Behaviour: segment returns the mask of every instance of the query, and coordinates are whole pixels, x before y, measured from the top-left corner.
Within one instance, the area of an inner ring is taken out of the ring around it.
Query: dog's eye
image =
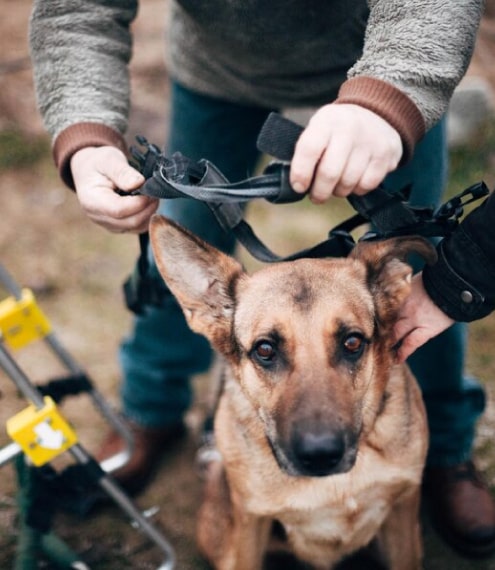
[[[272,363],[276,355],[276,351],[275,347],[270,341],[262,340],[254,346],[253,354],[257,360],[263,364],[267,364]]]
[[[343,347],[346,353],[354,357],[357,357],[361,355],[364,349],[366,342],[362,335],[356,333],[352,333],[347,336],[343,339]]]

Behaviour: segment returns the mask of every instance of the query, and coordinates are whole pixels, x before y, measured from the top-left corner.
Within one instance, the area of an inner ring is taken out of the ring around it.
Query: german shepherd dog
[[[407,366],[396,362],[391,332],[400,306],[410,290],[411,269],[404,260],[413,251],[432,261],[435,252],[424,239],[417,237],[358,243],[348,258],[306,259],[269,265],[249,276],[238,262],[165,218],[155,215],[149,229],[158,270],[181,306],[191,329],[205,336],[226,362],[226,377],[216,413],[214,431],[220,459],[209,464],[204,499],[198,518],[198,543],[207,560],[218,570],[254,570],[262,568],[273,525],[282,526],[291,552],[302,561],[319,570],[333,568],[341,560],[375,540],[384,563],[392,570],[421,569],[422,552],[419,519],[420,485],[427,447],[426,417],[419,388]]]

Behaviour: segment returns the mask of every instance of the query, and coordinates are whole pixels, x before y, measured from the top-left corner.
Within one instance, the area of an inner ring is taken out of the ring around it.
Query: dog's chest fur
[[[246,511],[261,518],[266,517],[280,522],[284,528],[293,551],[302,559],[329,567],[332,563],[370,542],[398,499],[402,498],[416,489],[421,479],[422,463],[426,448],[425,439],[413,437],[425,429],[424,413],[419,390],[407,367],[397,366],[390,377],[390,389],[394,394],[377,420],[371,433],[360,442],[358,456],[350,472],[318,478],[289,476],[280,469],[266,440],[263,424],[234,379],[227,380],[226,389],[217,413],[217,421],[223,428],[217,431],[217,444],[223,456],[231,491]],[[407,414],[404,414],[404,402],[408,402]]]

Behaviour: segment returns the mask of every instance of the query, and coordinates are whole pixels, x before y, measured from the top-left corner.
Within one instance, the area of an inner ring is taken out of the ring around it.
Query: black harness
[[[144,152],[132,147],[133,164],[144,176],[146,180],[143,186],[132,194],[141,194],[160,199],[189,198],[205,202],[223,229],[234,234],[237,240],[258,260],[267,263],[293,260],[301,258],[346,257],[356,244],[351,232],[364,224],[370,224],[373,229],[365,233],[359,240],[383,239],[407,235],[420,235],[426,237],[446,237],[454,230],[464,212],[464,206],[487,195],[490,191],[483,182],[475,184],[454,197],[437,209],[414,207],[408,204],[409,189],[392,193],[381,186],[364,196],[349,196],[348,200],[357,213],[329,231],[327,239],[314,246],[283,257],[272,252],[256,235],[245,219],[242,204],[257,198],[262,198],[276,204],[296,202],[306,197],[293,191],[289,182],[290,163],[296,142],[303,129],[298,125],[273,112],[264,124],[256,144],[260,151],[276,158],[260,175],[233,183],[229,182],[217,167],[207,160],[193,161],[178,152],[167,158],[156,145],[148,143],[144,137],[136,137]],[[148,275],[148,234],[140,234],[141,253],[134,272],[124,285],[127,306],[134,312],[140,313],[146,305],[158,304],[168,291],[166,287]]]

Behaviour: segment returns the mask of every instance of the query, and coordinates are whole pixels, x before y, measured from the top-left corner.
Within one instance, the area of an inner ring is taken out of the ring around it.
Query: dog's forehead
[[[350,286],[366,289],[365,270],[364,265],[357,260],[337,258],[335,259],[301,259],[296,261],[279,263],[268,266],[251,275],[246,285],[243,295],[251,293],[256,294],[263,292],[285,297],[286,299],[295,296],[297,300],[302,294],[309,295],[314,299],[327,294],[329,289],[336,293],[340,290],[344,296],[346,292],[341,279],[345,279]]]
[[[243,282],[237,297],[237,315],[242,320],[267,324],[272,319],[277,319],[289,314],[308,315],[314,322],[316,314],[328,320],[335,312],[335,317],[344,316],[349,319],[369,321],[373,313],[373,303],[371,294],[366,284],[366,273],[363,264],[355,260],[342,259],[320,260],[310,260],[305,259],[292,262],[273,265],[259,271]]]

